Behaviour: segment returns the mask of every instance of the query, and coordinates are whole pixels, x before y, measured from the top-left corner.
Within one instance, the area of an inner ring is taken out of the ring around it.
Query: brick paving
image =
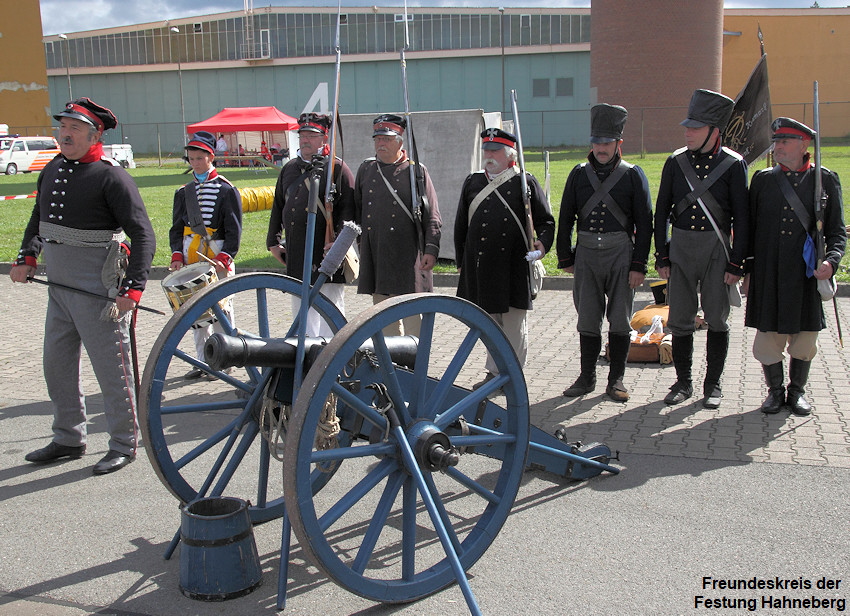
[[[567,399],[561,393],[578,376],[578,337],[575,329],[576,315],[567,279],[548,282],[529,317],[530,349],[525,373],[529,393],[531,422],[550,433],[564,426],[570,440],[601,441],[624,454],[655,454],[713,460],[750,461],[850,468],[850,352],[840,347],[831,305],[828,305],[828,328],[820,334],[820,352],[813,362],[808,395],[816,410],[808,419],[791,416],[786,412],[767,417],[757,410],[766,394],[761,368],[751,355],[753,332],[743,326],[743,309],[732,310],[730,347],[723,383],[723,403],[718,410],[703,409],[699,400],[704,370],[705,332],[697,332],[694,347],[696,396],[680,405],[668,406],[662,401],[675,377],[673,366],[654,363],[628,363],[624,382],[631,392],[631,399],[625,404],[610,401],[604,393],[608,363],[601,357],[597,366],[598,390],[580,398]],[[13,399],[17,401],[44,401],[48,399],[41,371],[42,326],[48,291],[43,286],[12,284],[7,275],[1,275],[0,288],[4,300],[0,306],[0,320],[6,325],[4,351],[0,359],[0,381],[7,385],[0,394],[0,408]],[[143,368],[151,346],[168,319],[140,312],[138,333],[140,364]],[[142,303],[170,313],[157,280],[152,281]],[[346,288],[348,318],[372,304],[369,298],[357,295],[353,287]],[[452,277],[438,275],[437,293],[453,294]],[[88,392],[98,391],[94,376],[86,362],[83,383]],[[838,297],[837,305],[843,323],[850,311],[850,297]],[[648,287],[638,292],[636,309],[653,301]]]

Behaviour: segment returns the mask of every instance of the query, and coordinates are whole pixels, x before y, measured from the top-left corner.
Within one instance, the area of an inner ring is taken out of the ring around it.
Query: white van
[[[59,152],[58,144],[53,137],[41,136],[0,136],[0,172],[10,176],[20,172],[37,172],[42,170]]]

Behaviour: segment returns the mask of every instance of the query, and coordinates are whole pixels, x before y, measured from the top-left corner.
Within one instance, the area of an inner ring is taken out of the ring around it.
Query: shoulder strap
[[[497,191],[498,187],[519,174],[519,170],[514,166],[507,168],[514,172],[504,172],[496,178],[488,183],[476,196],[470,204],[468,212],[468,222],[471,222],[473,215],[479,206],[493,191]]]
[[[772,168],[771,172],[774,176],[784,197],[791,207],[796,216],[806,232],[809,233],[811,226],[811,218],[803,203],[797,194],[793,189],[788,179],[782,171],[778,164]]]
[[[197,188],[198,184],[194,181],[184,185],[184,196],[186,207],[188,225],[192,230],[196,234],[208,241],[211,239],[206,229],[201,212],[197,196]]]
[[[284,194],[284,203],[288,200],[297,189],[302,180],[306,182],[309,190],[309,175],[310,171],[309,166],[296,180],[289,184]]]
[[[376,164],[376,169],[394,200],[402,210],[415,225],[415,221],[411,212],[406,206],[386,178],[383,173],[380,164]]]
[[[526,239],[529,247],[532,248],[532,243],[527,234],[525,227],[519,219],[515,212],[511,208],[502,195],[496,190],[496,195],[501,201],[514,219],[520,230],[522,234]]]
[[[725,149],[721,150],[730,154],[720,162],[709,174],[704,180],[700,180],[687,158],[686,152],[681,150],[674,156],[687,181],[691,191],[675,205],[674,211],[676,218],[688,208],[698,203],[706,214],[716,223],[720,223],[725,227],[728,221],[725,213],[713,195],[709,192],[709,188],[734,164],[741,158],[737,155]]]
[[[629,218],[609,193],[613,188],[633,165],[621,160],[617,166],[604,181],[600,182],[590,163],[586,162],[582,164],[585,170],[588,179],[595,192],[582,207],[579,215],[581,219],[588,217],[598,203],[604,203],[617,221],[626,231],[630,231]]]

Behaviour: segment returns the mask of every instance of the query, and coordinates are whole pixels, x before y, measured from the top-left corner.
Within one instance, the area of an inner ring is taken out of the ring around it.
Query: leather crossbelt
[[[579,215],[582,220],[588,217],[593,210],[600,202],[606,205],[609,211],[626,232],[631,232],[628,218],[622,209],[610,194],[610,191],[633,165],[622,161],[602,183],[589,163],[583,163],[587,177],[595,192],[582,208]]]

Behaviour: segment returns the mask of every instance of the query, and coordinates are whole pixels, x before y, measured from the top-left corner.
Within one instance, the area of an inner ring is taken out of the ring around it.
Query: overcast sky
[[[40,0],[43,30],[45,35],[96,29],[232,11],[242,11],[245,3],[241,0],[74,0]],[[589,0],[411,0],[407,6],[455,6],[504,7],[590,6]],[[725,0],[725,8],[809,8],[814,0]],[[334,0],[255,0],[254,9],[269,6],[303,6],[308,5],[337,6]],[[850,0],[817,0],[821,7],[850,7]],[[376,0],[343,0],[343,6],[369,6],[376,4]],[[381,6],[403,6],[403,0],[390,0]]]

